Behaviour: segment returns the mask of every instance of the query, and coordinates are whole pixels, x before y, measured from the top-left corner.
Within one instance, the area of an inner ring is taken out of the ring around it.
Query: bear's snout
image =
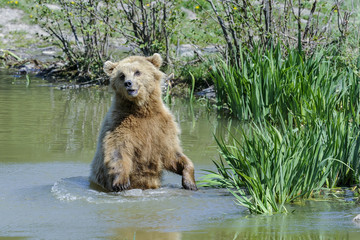
[[[132,81],[130,80],[126,80],[124,83],[124,85],[126,89],[130,89],[133,85]]]
[[[137,89],[136,84],[134,84],[132,80],[127,80],[124,82],[124,86],[129,96],[134,97],[136,97],[138,93],[138,87]]]

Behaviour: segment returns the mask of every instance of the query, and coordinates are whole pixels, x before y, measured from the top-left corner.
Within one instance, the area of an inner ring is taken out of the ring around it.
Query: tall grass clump
[[[308,198],[314,192],[325,186],[334,186],[340,179],[350,179],[359,178],[359,173],[352,168],[359,168],[359,151],[360,141],[358,127],[353,126],[339,116],[329,125],[325,122],[319,122],[310,128],[305,126],[295,127],[284,122],[276,127],[267,122],[263,123],[253,124],[249,132],[242,131],[241,138],[234,138],[230,144],[221,139],[217,140],[221,156],[220,161],[214,162],[217,169],[205,177],[204,183],[210,186],[226,187],[235,196],[238,203],[248,208],[251,213],[263,213],[272,214],[276,212],[287,212],[286,204],[302,198]]]
[[[316,130],[307,133],[302,132],[304,138],[299,138],[299,134],[298,129],[291,129],[282,133],[274,127],[269,126],[253,126],[251,130],[251,136],[247,137],[244,133],[244,139],[241,141],[235,139],[233,143],[228,145],[222,140],[218,142],[222,159],[216,164],[218,172],[213,180],[228,188],[236,198],[238,203],[248,208],[251,213],[266,213],[271,214],[275,212],[287,212],[285,204],[292,201],[301,196],[306,197],[310,194],[313,189],[320,188],[325,181],[329,171],[327,161],[332,161],[320,146],[321,132]]]
[[[341,111],[354,111],[358,106],[359,88],[355,82],[360,79],[350,70],[337,68],[337,62],[332,60],[325,51],[320,51],[308,57],[305,56],[296,49],[289,49],[286,55],[279,45],[269,50],[263,50],[259,47],[255,47],[254,50],[242,49],[240,65],[229,65],[221,60],[214,65],[212,74],[217,94],[217,102],[220,107],[225,106],[233,115],[242,120],[260,120],[264,119],[276,121],[279,114],[283,119],[287,119],[289,115],[298,116],[297,121],[303,122],[309,114],[315,117],[327,118],[334,108],[338,109],[346,107]]]
[[[351,186],[360,182],[360,141],[359,116],[360,78],[351,68],[340,65],[330,51],[321,50],[311,56],[305,56],[297,50],[289,50],[284,54],[279,45],[269,50],[263,50],[256,48],[251,52],[247,49],[242,50],[240,65],[228,65],[221,61],[215,65],[213,74],[217,95],[217,102],[220,107],[225,106],[233,115],[242,120],[252,120],[252,126],[249,133],[243,130],[240,138],[235,136],[233,142],[227,142],[221,139],[217,141],[221,155],[220,161],[215,163],[217,170],[206,176],[204,182],[211,186],[220,186],[228,188],[236,198],[238,203],[246,207],[253,213],[265,213],[286,212],[285,204],[310,196],[312,192],[324,187]]]

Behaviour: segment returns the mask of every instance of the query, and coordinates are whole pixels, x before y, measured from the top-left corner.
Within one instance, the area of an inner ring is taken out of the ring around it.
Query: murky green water
[[[24,78],[15,78],[5,72],[0,73],[0,239],[12,238],[37,239],[235,239],[360,239],[360,227],[352,222],[352,218],[360,212],[360,206],[354,203],[326,202],[307,201],[301,206],[289,206],[296,211],[292,214],[269,216],[250,216],[245,209],[234,204],[233,199],[225,190],[201,189],[196,192],[181,190],[180,177],[172,174],[165,174],[162,188],[157,190],[133,190],[121,193],[104,193],[90,189],[88,180],[89,166],[95,150],[97,135],[101,121],[106,112],[111,100],[111,95],[106,91],[98,89],[66,90],[61,91],[49,86],[47,82],[33,78],[28,87]],[[196,106],[192,109],[181,101],[175,101],[170,107],[181,126],[184,152],[192,159],[196,167],[196,178],[204,173],[200,170],[213,168],[212,160],[218,157],[213,135],[225,132],[233,123],[218,120],[217,116],[200,106]]]

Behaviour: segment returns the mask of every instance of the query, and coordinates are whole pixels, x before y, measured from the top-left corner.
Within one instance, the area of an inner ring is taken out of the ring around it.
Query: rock
[[[213,45],[208,45],[210,46],[207,46],[203,48],[202,47],[202,52],[206,53],[205,54],[217,53],[219,52],[219,48],[218,50],[217,46]]]
[[[190,10],[183,7],[181,7],[181,11],[182,11],[186,14],[188,19],[190,20],[194,20],[197,19],[197,15],[193,12]]]
[[[61,68],[65,66],[65,63],[61,62],[56,62],[55,64],[57,68]]]
[[[193,58],[195,55],[195,51],[194,53],[195,47],[190,44],[183,44],[179,46],[176,51],[178,56],[182,57],[186,57]]]
[[[206,97],[207,99],[211,99],[216,97],[214,86],[213,85],[208,88],[204,89],[203,90],[196,93],[197,96]]]
[[[43,51],[42,54],[44,55],[51,56],[55,56],[56,54],[56,52],[54,51]]]
[[[221,52],[220,51],[219,47],[215,45],[210,45],[203,48],[189,44],[181,44],[183,45],[179,45],[176,50],[176,53],[178,57],[193,58],[195,57],[195,53],[196,51],[199,56],[206,55],[213,54]]]
[[[45,4],[45,6],[49,8],[49,9],[54,11],[58,11],[62,9],[60,6],[53,4]]]
[[[18,68],[17,73],[21,75],[27,74],[31,72],[37,72],[41,69],[40,68],[38,64],[38,62],[34,61],[29,61],[31,62],[26,62],[15,68]]]

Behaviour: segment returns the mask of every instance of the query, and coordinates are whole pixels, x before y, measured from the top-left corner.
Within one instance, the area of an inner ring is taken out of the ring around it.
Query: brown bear
[[[120,191],[128,189],[159,189],[162,170],[167,170],[182,175],[182,185],[185,189],[197,190],[194,175],[194,166],[190,159],[183,154],[179,139],[179,129],[172,115],[162,101],[161,90],[161,81],[164,77],[164,73],[159,70],[163,60],[159,54],[155,54],[151,57],[131,56],[115,63],[108,61],[104,63],[104,71],[110,78],[110,86],[115,92],[111,106],[102,124],[95,155],[91,165],[91,171],[90,180],[109,191]]]

